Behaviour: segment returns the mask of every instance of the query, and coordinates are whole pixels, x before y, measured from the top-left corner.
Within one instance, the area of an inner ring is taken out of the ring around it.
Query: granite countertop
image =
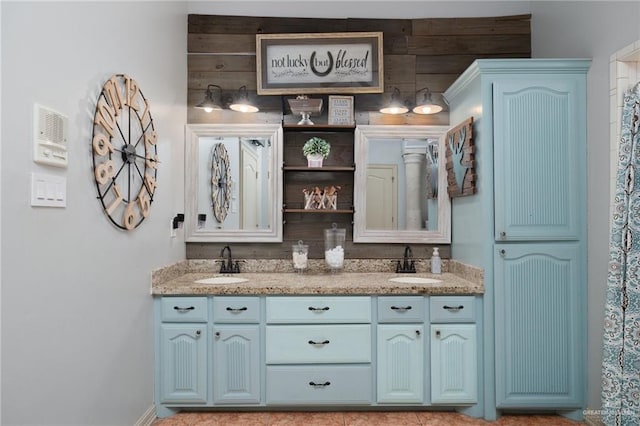
[[[298,274],[294,272],[251,272],[228,275],[235,278],[246,278],[246,282],[231,284],[199,284],[194,281],[223,275],[213,272],[190,272],[187,268],[184,273],[169,279],[152,282],[152,295],[311,295],[322,294],[345,295],[378,295],[393,294],[414,295],[469,294],[481,294],[485,291],[482,283],[470,281],[456,274],[447,272],[439,275],[434,275],[429,273],[401,274],[390,272],[342,272],[334,274],[328,273],[310,273]],[[421,284],[392,282],[388,279],[400,277],[418,277],[442,280],[437,283]]]

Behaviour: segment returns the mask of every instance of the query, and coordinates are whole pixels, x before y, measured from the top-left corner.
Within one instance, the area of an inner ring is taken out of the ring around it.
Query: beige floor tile
[[[344,426],[343,413],[339,412],[274,412],[269,413],[268,422],[269,426]]]
[[[262,412],[249,413],[243,412],[222,412],[218,413],[209,413],[198,422],[193,425],[196,426],[234,426],[238,425],[249,426],[267,426],[268,422],[268,413]]]
[[[412,426],[414,425],[421,426],[415,412],[344,412],[345,426]]]
[[[417,416],[423,426],[466,426],[489,425],[491,424],[483,420],[467,416],[459,413],[451,412],[418,412]]]
[[[495,422],[488,422],[481,419],[477,419],[453,412],[434,412],[430,411],[402,412],[364,412],[357,411],[343,412],[213,412],[182,412],[168,418],[155,420],[152,426],[308,426],[493,426],[570,426],[585,425],[585,423],[573,421],[563,417],[551,415],[503,415]]]
[[[531,426],[574,426],[587,424],[582,422],[577,422],[560,416],[552,415],[503,415],[492,425],[501,426],[524,426],[522,425]]]

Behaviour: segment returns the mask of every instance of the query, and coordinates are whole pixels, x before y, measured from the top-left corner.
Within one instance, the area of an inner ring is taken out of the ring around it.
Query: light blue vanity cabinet
[[[473,296],[435,296],[430,298],[430,313],[431,323],[430,327],[431,355],[431,403],[436,404],[473,404],[477,402],[478,389],[477,346],[475,316],[475,301]]]
[[[155,400],[157,417],[166,417],[182,409],[196,408],[289,407],[366,407],[435,406],[459,409],[473,416],[482,416],[476,397],[480,375],[474,365],[477,355],[475,332],[476,313],[481,311],[480,297],[470,296],[386,295],[360,296],[340,295],[285,296],[268,294],[256,296],[217,295],[156,297],[154,301],[156,358],[156,381]]]
[[[424,356],[426,344],[424,333],[424,310],[425,298],[420,296],[379,296],[378,301],[377,353],[377,403],[415,403],[420,404],[424,403],[424,393],[425,361]]]
[[[485,419],[495,419],[499,411],[516,410],[553,410],[574,418],[581,418],[585,402],[586,308],[586,79],[590,59],[485,59],[475,61],[444,94],[450,105],[450,119],[453,126],[473,115],[477,195],[454,198],[452,208],[452,256],[461,261],[483,267],[485,287],[483,325],[484,357],[484,389]]]
[[[371,298],[367,296],[332,296],[292,297],[266,296],[265,354],[266,372],[266,405],[333,405],[370,404],[372,400],[371,333]]]
[[[582,391],[584,384],[582,359],[584,343],[583,327],[584,309],[581,295],[585,278],[580,268],[580,244],[575,242],[560,243],[504,244],[497,245],[498,254],[495,258],[495,280],[496,304],[502,308],[496,310],[497,331],[495,340],[497,365],[503,367],[497,369],[496,393],[499,407],[580,407],[582,403]]]
[[[207,355],[208,351],[207,326],[207,297],[165,297],[159,300],[160,306],[159,312],[160,320],[159,332],[157,336],[159,347],[156,353],[156,360],[159,367],[157,376],[156,400],[164,404],[176,404],[190,406],[204,405],[207,401]]]
[[[261,402],[261,359],[260,355],[261,351],[260,324],[261,318],[260,297],[235,297],[213,296],[213,341],[212,345],[213,385],[213,404],[257,404]]]

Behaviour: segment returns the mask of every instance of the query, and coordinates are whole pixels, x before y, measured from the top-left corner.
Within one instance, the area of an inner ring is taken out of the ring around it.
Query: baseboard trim
[[[155,406],[153,403],[145,412],[136,422],[134,426],[151,426],[156,419],[156,413]]]

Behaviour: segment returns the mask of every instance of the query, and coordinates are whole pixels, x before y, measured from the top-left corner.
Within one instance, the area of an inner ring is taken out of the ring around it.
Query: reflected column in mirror
[[[356,242],[450,242],[450,203],[445,190],[443,197],[436,189],[446,181],[446,169],[438,155],[439,145],[443,143],[446,128],[442,126],[386,126],[359,126],[356,132],[356,188],[354,226]]]

